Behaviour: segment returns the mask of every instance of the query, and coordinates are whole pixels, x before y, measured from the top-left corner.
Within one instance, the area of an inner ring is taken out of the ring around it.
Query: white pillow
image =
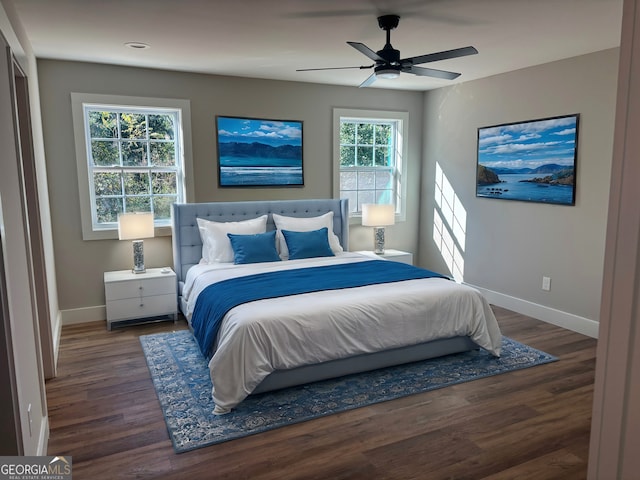
[[[255,219],[233,222],[218,222],[197,218],[200,234],[202,241],[202,259],[205,263],[224,262],[234,262],[234,253],[229,239],[226,233],[239,234],[252,234],[265,233],[268,215],[264,215]]]
[[[330,247],[334,254],[344,251],[338,238],[333,231],[333,211],[316,217],[307,217],[303,218],[295,217],[289,217],[276,214],[272,214],[277,230],[277,243],[281,258],[284,260],[288,259],[289,253],[287,245],[282,230],[305,232],[317,230],[327,226],[328,232],[328,239]]]

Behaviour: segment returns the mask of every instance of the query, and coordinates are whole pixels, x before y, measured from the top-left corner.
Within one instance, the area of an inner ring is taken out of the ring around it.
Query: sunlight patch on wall
[[[436,170],[434,194],[436,205],[434,209],[434,218],[433,239],[452,275],[457,282],[462,282],[464,278],[464,258],[466,231],[466,210],[458,197],[439,164],[436,162]]]

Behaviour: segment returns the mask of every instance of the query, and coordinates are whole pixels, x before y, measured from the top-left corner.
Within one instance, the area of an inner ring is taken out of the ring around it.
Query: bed
[[[348,202],[343,199],[313,199],[309,200],[173,204],[172,219],[174,269],[177,275],[179,306],[209,363],[216,414],[228,413],[248,395],[399,364],[480,348],[484,348],[496,357],[500,355],[501,334],[489,303],[478,291],[432,272],[395,262],[374,259],[348,251]],[[203,224],[217,233],[221,226],[246,224],[262,230],[241,230],[229,236],[232,246],[231,258],[212,258],[210,236],[204,236]],[[276,245],[277,259],[252,262],[250,252],[259,237],[262,246],[267,238]],[[315,257],[304,249],[319,238],[330,252]],[[291,247],[290,258],[283,254],[287,244]],[[332,282],[339,278],[345,284],[335,287]],[[316,228],[320,219],[324,228]]]

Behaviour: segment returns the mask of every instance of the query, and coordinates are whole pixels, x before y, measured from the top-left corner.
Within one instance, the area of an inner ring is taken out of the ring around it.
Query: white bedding
[[[215,352],[209,363],[213,387],[213,398],[218,412],[228,411],[249,395],[264,378],[275,370],[288,369],[350,356],[416,344],[436,339],[464,335],[495,356],[500,356],[501,336],[496,319],[486,299],[476,289],[441,278],[431,278],[304,294],[280,298],[255,301],[235,307],[225,317],[220,328]],[[366,256],[346,252],[338,256],[246,265],[221,264],[192,266],[186,276],[183,294],[187,304],[186,317],[190,320],[199,293],[211,283],[234,277],[268,271],[372,260]]]

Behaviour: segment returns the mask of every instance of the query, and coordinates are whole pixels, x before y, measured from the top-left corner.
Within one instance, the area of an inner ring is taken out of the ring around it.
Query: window
[[[153,212],[156,227],[170,227],[172,202],[186,202],[185,187],[184,106],[158,106],[175,103],[167,100],[138,99],[138,104],[132,104],[131,100],[119,104],[114,102],[109,103],[84,101],[86,96],[74,94],[74,128],[79,116],[81,125],[80,139],[76,130],[76,146],[78,157],[78,172],[83,220],[83,235],[85,239],[100,238],[112,238],[117,228],[117,215],[122,212]]]
[[[406,137],[408,114],[401,112],[358,111],[338,109],[334,110],[334,128],[336,132],[334,147],[338,173],[337,186],[340,198],[348,198],[351,216],[361,216],[361,205],[367,203],[392,204],[396,206],[396,214],[402,217],[404,213],[404,197],[403,180],[405,164]]]

